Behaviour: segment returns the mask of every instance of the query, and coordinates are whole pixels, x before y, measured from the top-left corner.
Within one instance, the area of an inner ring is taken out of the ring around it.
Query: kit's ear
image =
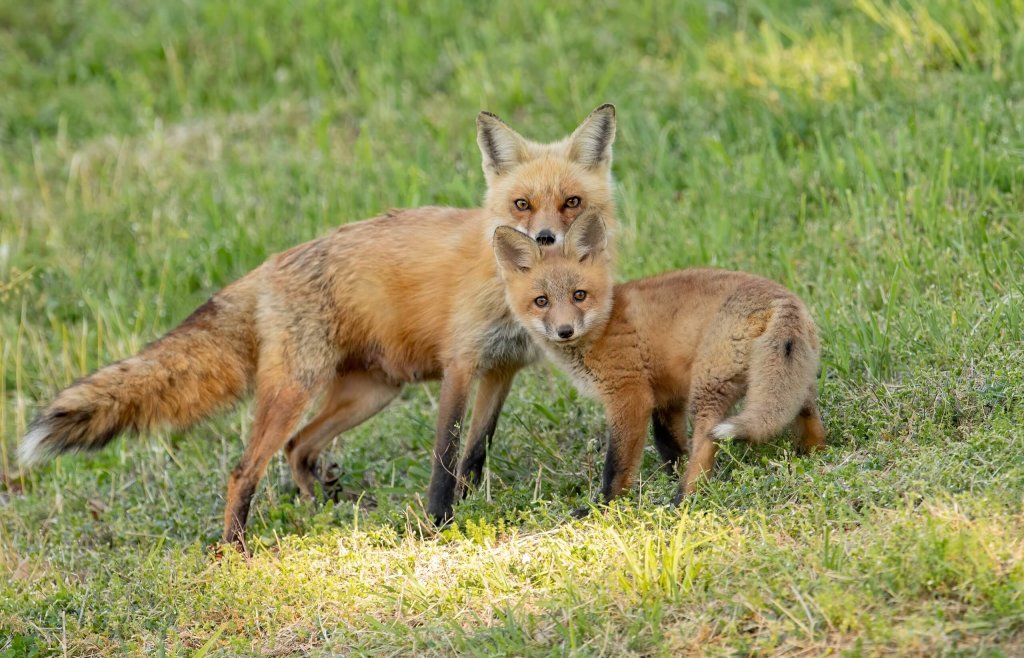
[[[507,226],[499,226],[495,231],[493,239],[493,245],[496,257],[500,267],[505,274],[516,274],[529,271],[538,261],[541,255],[539,247],[535,240],[515,229]]]
[[[571,225],[566,233],[564,243],[564,254],[581,262],[589,257],[595,257],[604,251],[607,245],[607,234],[605,224],[602,218],[596,214],[580,216]]]

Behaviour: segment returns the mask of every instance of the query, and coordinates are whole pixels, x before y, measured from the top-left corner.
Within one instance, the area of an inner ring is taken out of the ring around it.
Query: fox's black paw
[[[336,503],[340,501],[342,493],[342,488],[340,478],[342,471],[341,467],[337,463],[332,461],[320,460],[315,467],[313,472],[316,479],[320,485],[325,500],[331,500]]]
[[[583,519],[589,516],[593,510],[593,507],[590,505],[585,505],[575,509],[570,512],[571,517],[575,519]]]
[[[479,481],[480,480],[471,473],[465,476],[460,476],[457,483],[454,497],[456,501],[464,500],[469,496],[472,491],[476,489]]]
[[[480,459],[460,464],[459,474],[457,478],[460,485],[460,491],[457,492],[456,499],[464,498],[472,490],[476,489],[483,480],[483,475],[485,463],[483,459]]]
[[[456,500],[463,500],[467,498],[471,492],[478,488],[483,479],[482,470],[478,471],[474,470],[468,472],[465,476],[461,477],[459,485],[456,490]]]
[[[453,510],[450,508],[439,512],[431,512],[430,516],[436,529],[441,530],[451,525],[454,519],[454,515]]]

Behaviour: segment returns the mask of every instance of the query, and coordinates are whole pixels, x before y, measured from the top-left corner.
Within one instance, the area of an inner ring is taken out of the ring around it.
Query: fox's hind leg
[[[333,368],[324,368],[337,362],[326,346],[316,344],[315,337],[298,341],[293,334],[284,332],[284,340],[274,340],[272,335],[261,345],[258,357],[258,368],[255,379],[255,413],[249,441],[239,463],[229,477],[226,498],[223,539],[247,552],[244,542],[244,533],[252,497],[273,455],[284,446],[313,398],[321,391],[333,373]]]
[[[329,485],[325,465],[317,474],[317,460],[324,447],[337,436],[355,427],[384,409],[401,391],[401,387],[365,371],[357,371],[338,376],[332,380],[319,413],[306,425],[292,436],[285,448],[293,478],[303,498],[313,500],[315,479],[320,479],[326,492]]]
[[[244,531],[249,513],[251,500],[272,456],[284,445],[288,436],[300,419],[311,398],[309,390],[296,381],[276,381],[263,376],[257,384],[255,418],[249,442],[238,465],[230,475],[227,489],[223,539],[225,543],[233,543],[245,552]]]
[[[825,448],[825,430],[816,398],[816,386],[812,385],[810,395],[798,414],[795,423],[796,446],[801,452],[808,453]]]
[[[713,378],[695,382],[691,399],[691,410],[694,428],[688,464],[682,480],[676,502],[680,502],[683,496],[693,493],[701,476],[712,471],[717,450],[717,446],[711,433],[713,428],[724,419],[729,410],[743,393],[742,383],[734,377],[720,379]]]
[[[681,459],[687,452],[687,412],[685,400],[678,405],[656,409],[652,415],[652,431],[655,445],[662,460],[662,467],[668,475],[673,475]]]

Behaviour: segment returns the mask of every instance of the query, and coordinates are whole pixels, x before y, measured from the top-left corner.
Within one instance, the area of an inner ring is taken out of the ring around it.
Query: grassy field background
[[[44,0],[0,4],[0,469],[0,655],[431,655],[1024,655],[1024,4],[1020,0],[903,2],[547,2],[491,3],[268,1]],[[484,486],[457,509],[457,526],[436,535],[423,511],[437,385],[411,386],[391,408],[332,447],[345,490],[341,503],[299,504],[279,457],[259,490],[249,531],[256,555],[213,561],[208,546],[219,537],[224,486],[251,421],[247,404],[186,432],[125,440],[96,455],[69,457],[15,480],[14,448],[35,410],[76,377],[135,351],[176,324],[209,295],[279,250],[392,207],[433,203],[475,206],[484,189],[473,127],[477,110],[492,109],[531,138],[558,139],[602,101],[620,109],[614,168],[622,223],[620,279],[707,263],[776,277],[808,300],[824,335],[822,398],[831,447],[813,458],[795,456],[784,439],[760,448],[729,446],[712,481],[679,510],[665,508],[674,488],[648,455],[641,486],[605,515],[573,522],[567,512],[591,496],[600,478],[603,428],[600,411],[547,364],[521,374],[503,417]]]

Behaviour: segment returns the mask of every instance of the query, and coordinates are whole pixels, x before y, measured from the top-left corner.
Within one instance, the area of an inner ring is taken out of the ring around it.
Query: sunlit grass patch
[[[702,84],[713,94],[729,88],[746,91],[771,107],[779,109],[783,94],[796,96],[804,102],[832,103],[849,97],[861,75],[860,66],[852,52],[844,48],[843,35],[816,35],[811,39],[797,43],[783,44],[785,38],[770,23],[764,22],[755,37],[756,45],[750,42],[752,37],[744,32],[738,32],[719,42],[710,43],[706,51],[707,65],[703,70]]]

